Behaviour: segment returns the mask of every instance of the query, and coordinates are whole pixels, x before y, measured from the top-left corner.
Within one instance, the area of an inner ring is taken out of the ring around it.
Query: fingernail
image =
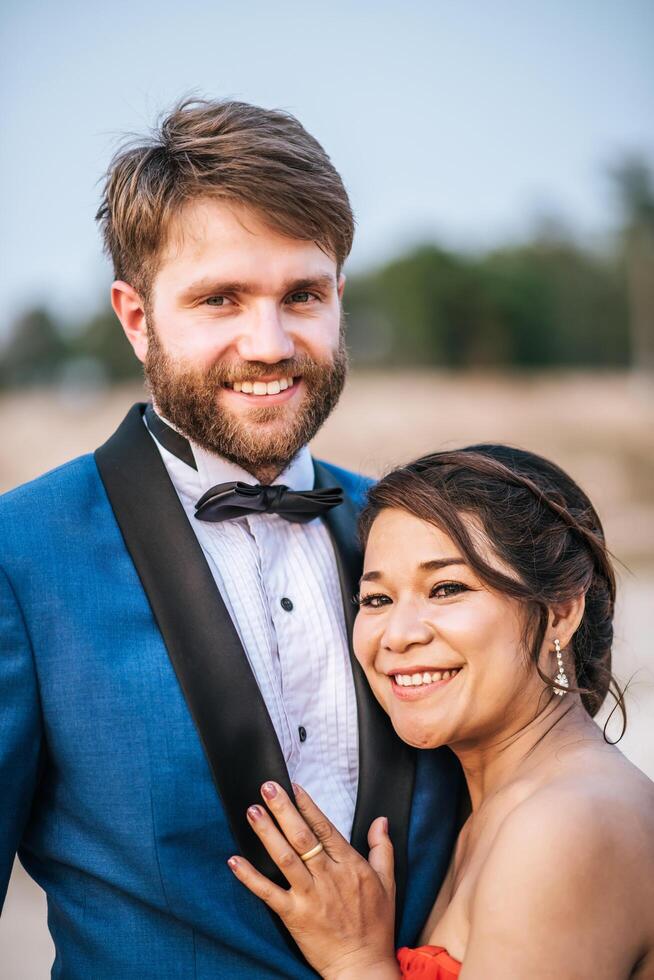
[[[296,797],[302,792],[302,789],[300,785],[294,782],[292,784],[293,791]]]
[[[262,816],[262,810],[258,805],[253,805],[248,808],[247,813],[248,817],[252,820],[255,821]]]
[[[265,782],[261,788],[262,794],[266,799],[272,799],[276,796],[278,792],[277,785],[273,782]]]
[[[383,816],[382,821],[382,827],[384,832],[388,834],[388,818]]]
[[[238,867],[239,863],[238,857],[234,856],[229,858],[227,862],[227,863],[230,868],[230,869],[234,870]]]

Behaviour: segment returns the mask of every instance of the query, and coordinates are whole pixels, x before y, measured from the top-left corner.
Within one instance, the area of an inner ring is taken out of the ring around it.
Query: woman
[[[370,825],[368,863],[351,848],[298,786],[295,807],[276,783],[261,789],[275,822],[261,806],[248,809],[249,821],[291,885],[287,892],[267,880],[242,858],[229,859],[234,874],[280,916],[313,967],[328,980],[411,977],[466,980],[654,977],[654,786],[609,743],[592,720],[609,689],[615,582],[599,520],[588,498],[558,466],[532,454],[500,446],[485,445],[427,456],[390,474],[372,489],[360,522],[366,556],[354,636],[355,653],[376,696],[401,739],[423,750],[447,744],[462,763],[473,809],[459,835],[449,871],[415,950],[393,950],[394,885],[392,847],[383,816]]]

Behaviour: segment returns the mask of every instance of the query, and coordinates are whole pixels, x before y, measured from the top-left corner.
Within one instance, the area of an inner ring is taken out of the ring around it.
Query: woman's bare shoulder
[[[546,963],[548,975],[587,976],[588,963],[592,961],[598,980],[630,975],[639,963],[650,963],[654,954],[654,929],[651,919],[654,895],[654,788],[651,782],[617,752],[604,751],[575,753],[574,764],[554,767],[551,774],[511,809],[498,828],[471,895],[469,940],[464,959],[470,976],[491,976],[490,965],[499,963],[511,976],[536,976]]]
[[[491,930],[495,936],[514,935],[519,923],[537,940],[541,930],[543,947],[558,929],[570,929],[570,916],[578,916],[579,927],[565,955],[575,955],[575,942],[591,943],[608,960],[618,950],[627,950],[627,956],[654,950],[654,933],[650,911],[654,904],[654,784],[618,752],[608,751],[589,754],[583,765],[563,766],[552,779],[539,786],[507,815],[497,833],[477,883],[472,904],[472,936]]]
[[[625,860],[633,850],[654,861],[654,783],[616,749],[609,745],[579,755],[571,765],[562,767],[516,806],[507,817],[501,829],[501,834],[518,842],[537,833],[547,838],[554,834],[559,843],[559,849],[579,849],[580,855],[600,849],[611,848],[613,859]],[[501,843],[499,833],[496,843]]]

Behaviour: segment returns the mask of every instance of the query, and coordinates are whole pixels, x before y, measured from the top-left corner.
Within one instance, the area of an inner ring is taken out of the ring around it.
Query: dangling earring
[[[567,691],[559,688],[569,688],[569,682],[566,674],[564,668],[562,657],[560,641],[556,638],[554,639],[554,643],[558,666],[558,672],[555,678],[555,682],[559,687],[554,688],[554,693],[562,697]]]

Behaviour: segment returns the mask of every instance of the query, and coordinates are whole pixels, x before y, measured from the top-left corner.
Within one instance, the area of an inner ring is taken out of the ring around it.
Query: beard
[[[264,480],[271,480],[289,465],[296,455],[315,435],[337,404],[347,376],[348,358],[344,335],[344,319],[342,315],[338,347],[330,361],[317,361],[302,353],[273,365],[254,361],[218,362],[203,370],[187,367],[173,360],[164,350],[151,320],[147,321],[148,348],[144,366],[146,382],[157,410],[186,437],[206,450],[219,455]],[[260,407],[255,403],[247,412],[235,413],[217,403],[217,396],[227,383],[246,380],[255,381],[270,375],[300,378],[305,382],[300,404],[293,407],[287,403]]]

